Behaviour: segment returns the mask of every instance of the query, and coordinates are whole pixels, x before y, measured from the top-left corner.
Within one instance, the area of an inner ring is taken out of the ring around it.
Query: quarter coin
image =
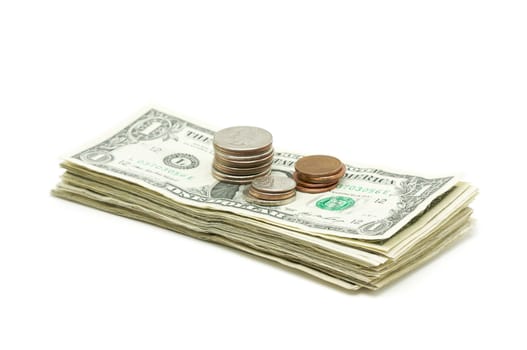
[[[283,176],[271,175],[266,176],[255,179],[252,183],[252,187],[256,190],[260,192],[273,193],[279,193],[288,192],[294,190],[296,186],[296,184],[294,180],[288,177]]]
[[[252,175],[257,174],[269,169],[272,164],[271,162],[261,165],[249,168],[245,167],[235,167],[227,166],[220,162],[217,161],[213,163],[213,167],[218,171],[227,175]]]
[[[274,149],[272,147],[267,150],[263,152],[260,153],[260,152],[253,155],[241,155],[237,154],[227,153],[224,151],[215,148],[215,154],[219,157],[228,161],[238,162],[239,161],[255,161],[267,158],[268,157],[272,157],[273,153],[274,153]]]
[[[261,176],[264,176],[270,173],[271,169],[270,168],[258,174],[250,175],[229,175],[218,171],[212,166],[212,173],[213,177],[219,181],[224,182],[235,184],[249,184],[255,179]]]
[[[252,187],[250,187],[248,191],[252,196],[260,199],[271,200],[282,200],[287,199],[293,196],[295,196],[296,192],[296,190],[294,189],[290,191],[282,193],[269,193],[261,192],[256,190]]]
[[[253,154],[262,152],[271,147],[272,147],[272,135],[266,130],[258,127],[248,126],[236,126],[220,130],[214,136],[213,143],[219,150],[226,151],[226,153],[234,153],[243,155],[245,153]]]
[[[253,204],[261,206],[280,206],[288,204],[294,202],[296,198],[296,195],[293,196],[287,199],[281,200],[268,200],[260,199],[256,198],[251,195],[250,195],[248,190],[244,190],[244,197],[246,201],[252,204]]]
[[[226,166],[244,168],[256,167],[267,163],[271,164],[273,159],[274,153],[270,153],[270,154],[262,158],[258,158],[250,160],[234,160],[227,158],[225,158],[217,153],[216,152],[214,160],[221,163]]]

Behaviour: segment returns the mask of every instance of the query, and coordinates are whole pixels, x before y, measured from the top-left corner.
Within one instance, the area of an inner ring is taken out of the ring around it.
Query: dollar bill
[[[170,200],[165,201],[154,193],[150,193],[138,186],[120,180],[103,177],[95,173],[84,173],[68,166],[61,182],[53,192],[56,196],[123,216],[147,222],[200,239],[219,243],[282,264],[344,288],[354,290],[360,287],[375,289],[381,287],[426,261],[464,234],[469,224],[468,220],[472,211],[464,202],[471,197],[470,186],[461,184],[439,201],[445,205],[436,204],[412,224],[416,228],[396,234],[404,236],[391,244],[377,244],[376,249],[387,249],[388,255],[392,253],[391,248],[395,248],[397,254],[391,258],[312,236],[260,223],[253,224],[247,219],[233,217],[224,212],[212,213],[206,210],[197,209],[194,211],[187,207],[178,205]],[[406,248],[402,253],[399,244],[406,242]],[[461,205],[455,205],[456,200],[461,200]],[[435,219],[429,221],[429,215]],[[424,229],[425,234],[420,233]]]
[[[289,267],[349,290],[380,288],[428,260],[467,232],[472,211],[468,206],[478,192],[474,187],[453,177],[426,177],[346,164],[346,174],[335,191],[319,194],[298,193],[295,202],[277,207],[262,207],[246,202],[243,195],[246,186],[229,184],[217,181],[211,175],[213,152],[212,141],[214,130],[182,117],[151,109],[96,141],[66,157],[62,165],[66,170],[61,181],[52,192],[56,196],[119,215],[147,222],[200,239],[218,243]],[[272,169],[275,175],[291,177],[299,155],[291,152],[276,152]]]
[[[155,109],[150,109],[137,118],[97,141],[67,157],[66,162],[98,173],[121,179],[139,185],[182,205],[214,211],[231,213],[243,217],[247,217],[290,230],[318,236],[371,241],[387,241],[457,183],[455,176],[441,177],[425,177],[409,174],[402,174],[375,168],[367,168],[346,164],[346,173],[336,189],[328,193],[314,194],[298,193],[295,202],[280,207],[266,208],[254,205],[245,201],[243,194],[245,186],[219,182],[212,177],[211,169],[214,153],[212,142],[215,131],[180,116],[171,115]],[[294,153],[277,151],[275,156],[272,170],[274,174],[291,177],[294,170],[294,162],[302,156]]]

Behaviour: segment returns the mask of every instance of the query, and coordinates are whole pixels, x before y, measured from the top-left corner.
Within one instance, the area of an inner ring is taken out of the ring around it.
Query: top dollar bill
[[[407,174],[401,174],[374,168],[361,168],[346,163],[346,174],[340,181],[337,188],[329,192],[318,194],[297,193],[297,199],[292,203],[277,207],[262,207],[246,202],[243,193],[245,186],[225,183],[215,180],[211,173],[214,154],[213,141],[214,131],[181,117],[167,114],[158,110],[152,109],[125,125],[68,157],[66,161],[90,170],[134,183],[154,191],[172,200],[178,205],[185,205],[233,213],[249,220],[261,221],[307,234],[328,237],[334,236],[345,238],[367,240],[387,240],[422,212],[437,198],[453,187],[457,181],[453,176],[448,177],[428,178]],[[274,174],[292,177],[295,162],[301,155],[276,151],[272,168]]]

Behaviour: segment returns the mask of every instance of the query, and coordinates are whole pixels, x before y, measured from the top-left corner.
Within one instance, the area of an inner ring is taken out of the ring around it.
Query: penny
[[[257,174],[269,169],[272,164],[272,161],[259,166],[248,168],[232,167],[223,165],[221,162],[214,162],[213,166],[216,170],[225,174],[232,175],[252,175]]]
[[[251,195],[250,195],[248,190],[244,190],[244,197],[247,202],[257,205],[262,206],[280,206],[288,204],[294,202],[296,198],[296,195],[284,200],[268,200],[260,199],[256,198]]]
[[[282,193],[266,193],[258,191],[251,187],[250,187],[248,191],[250,195],[251,195],[256,198],[267,200],[284,200],[296,195],[296,190],[294,189],[290,191]]]
[[[256,153],[266,151],[272,144],[272,135],[266,130],[258,127],[246,126],[236,126],[220,130],[214,135],[213,142],[214,146],[221,150],[232,153]]]
[[[294,190],[296,186],[296,184],[294,180],[288,177],[275,175],[270,175],[256,179],[252,183],[252,188],[260,192],[273,193],[282,193]]]
[[[325,155],[314,155],[310,156],[305,156],[296,161],[295,166],[295,170],[299,173],[311,177],[316,177],[327,176],[335,174],[340,171],[342,166],[342,162],[338,159],[334,157]]]
[[[333,190],[334,189],[337,187],[338,183],[336,183],[327,187],[317,188],[311,188],[299,186],[297,184],[296,189],[296,190],[302,192],[314,194],[319,193],[321,193]]]
[[[298,176],[297,172],[293,172],[293,177],[296,182],[298,186],[312,188],[322,188],[327,187],[336,183],[338,183],[338,180],[331,183],[313,183],[302,181],[302,180],[298,178]]]
[[[297,174],[297,178],[301,181],[313,184],[324,184],[333,183],[337,181],[345,175],[347,169],[345,165],[343,164],[340,170],[335,174],[330,175],[326,176],[317,176],[319,177],[309,176],[301,173]]]

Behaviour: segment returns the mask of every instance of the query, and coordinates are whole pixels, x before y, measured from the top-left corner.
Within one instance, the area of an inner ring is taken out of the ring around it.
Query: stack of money
[[[296,189],[295,191],[296,184],[294,180],[288,177],[276,175],[269,175],[255,179],[245,191],[245,199],[251,203],[264,206],[281,206],[293,202],[296,196]]]
[[[250,185],[218,181],[211,173],[215,154],[221,147],[215,148],[212,143],[214,132],[194,122],[156,110],[150,110],[123,127],[68,156],[61,165],[66,170],[53,195],[119,215],[147,222],[197,238],[228,246],[285,265],[347,289],[356,290],[360,288],[377,289],[404,275],[443,250],[465,234],[469,227],[472,210],[468,206],[478,192],[474,187],[451,176],[424,176],[344,163],[345,173],[334,189],[320,193],[297,192],[294,202],[272,207],[263,206],[247,201],[244,193]],[[285,152],[275,152],[271,175],[292,178],[301,155]],[[269,189],[257,185],[252,188],[264,193]]]
[[[272,135],[267,131],[261,128],[246,126],[240,126],[223,129],[216,133],[213,140],[215,155],[213,165],[212,174],[217,180],[233,184],[248,184],[258,177],[264,176],[270,173],[274,151],[272,145]]]
[[[299,191],[313,194],[326,192],[336,188],[340,179],[344,176],[346,169],[345,165],[338,159],[334,157],[325,155],[313,155],[311,156],[305,156],[296,161],[293,176],[297,184],[296,189]]]

